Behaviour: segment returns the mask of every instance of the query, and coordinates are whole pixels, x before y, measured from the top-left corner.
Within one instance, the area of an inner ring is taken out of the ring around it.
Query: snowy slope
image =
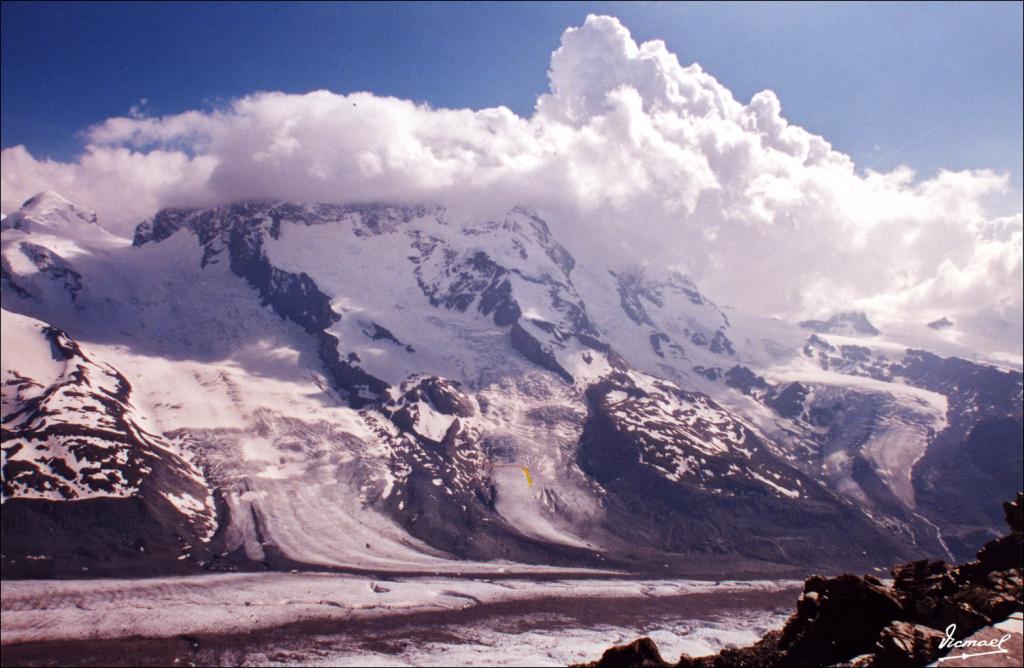
[[[152,422],[133,404],[131,384],[117,369],[96,359],[59,329],[3,310],[4,349],[2,421],[2,489],[5,573],[23,568],[22,559],[31,559],[42,572],[89,568],[90,558],[77,565],[79,554],[94,554],[101,560],[100,569],[120,566],[123,562],[149,561],[165,569],[181,567],[196,552],[204,553],[218,526],[212,490],[192,455],[172,438],[155,433]]]
[[[577,260],[536,213],[519,207],[494,220],[471,220],[434,207],[350,206],[247,202],[201,210],[165,210],[139,226],[132,243],[106,233],[92,215],[53,194],[42,194],[3,223],[4,375],[34,379],[4,389],[4,416],[47,393],[47,405],[84,430],[99,426],[90,398],[66,393],[67,365],[45,354],[46,326],[74,339],[100,399],[130,386],[126,430],[191,470],[206,512],[205,551],[179,551],[207,568],[326,566],[406,570],[438,568],[452,558],[581,566],[662,567],[671,552],[791,563],[886,563],[904,554],[942,554],[932,497],[921,489],[933,442],[948,443],[939,463],[960,455],[974,428],[997,419],[1020,420],[1020,374],[923,356],[866,331],[858,317],[840,317],[821,332],[719,307],[682,274],[614,265],[614,259]],[[6,544],[8,505],[39,494],[17,482],[15,454],[4,464]],[[75,459],[76,472],[93,465],[103,472],[125,458],[116,450]],[[126,468],[114,487],[120,498],[138,498],[146,486]],[[86,495],[74,486],[50,513],[72,512]],[[50,460],[60,444],[47,441],[35,461]],[[4,429],[5,453],[17,443],[13,425]],[[192,507],[179,490],[162,497]]]

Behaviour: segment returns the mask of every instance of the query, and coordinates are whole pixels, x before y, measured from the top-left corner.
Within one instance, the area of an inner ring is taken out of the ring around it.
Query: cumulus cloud
[[[590,16],[582,27],[567,29],[550,62],[550,92],[539,97],[534,115],[523,119],[507,109],[439,109],[366,93],[256,93],[215,111],[196,111],[156,118],[134,112],[89,128],[83,155],[69,163],[35,159],[23,146],[2,151],[2,207],[7,213],[35,192],[49,188],[96,210],[107,227],[123,233],[160,207],[209,205],[248,198],[335,202],[438,203],[483,214],[522,203],[543,211],[569,247],[579,253],[613,253],[619,262],[683,269],[719,301],[787,317],[820,316],[840,308],[860,307],[881,319],[920,321],[946,314],[980,332],[1003,331],[995,345],[1019,353],[1022,312],[1022,216],[994,219],[985,215],[985,198],[1007,189],[1007,177],[987,171],[944,172],[923,181],[905,167],[886,173],[859,172],[849,157],[834,150],[826,140],[786,121],[776,94],[765,90],[744,104],[697,64],[684,67],[660,40],[638,44],[615,18]]]

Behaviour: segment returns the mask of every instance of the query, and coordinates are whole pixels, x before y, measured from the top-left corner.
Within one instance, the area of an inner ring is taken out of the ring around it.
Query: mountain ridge
[[[4,307],[68,331],[128,371],[155,423],[189,443],[211,495],[220,499],[218,553],[259,564],[271,546],[292,561],[327,566],[371,564],[402,568],[448,558],[647,569],[667,560],[678,568],[689,558],[731,555],[754,563],[878,565],[900,557],[948,552],[932,509],[916,506],[919,493],[942,505],[931,490],[958,482],[936,473],[963,459],[973,431],[1002,420],[1020,424],[1020,374],[885,346],[829,340],[777,322],[730,317],[683,275],[580,263],[534,212],[519,207],[494,220],[461,220],[436,207],[355,206],[248,202],[207,209],[162,211],[138,226],[132,242],[18,227],[7,222],[69,213],[15,214],[4,221]],[[980,470],[956,497],[981,508],[999,474]],[[367,538],[361,545],[342,532],[310,533],[317,511]],[[980,512],[952,543],[957,551],[972,549],[978,527],[998,522]],[[39,571],[24,555],[4,557],[5,573]],[[1012,451],[1012,430],[1003,429],[991,455]],[[5,401],[4,480],[12,458]],[[5,351],[5,384],[17,370]],[[304,487],[303,498],[301,510],[288,497]],[[378,557],[369,547],[379,540],[389,547]],[[184,387],[203,400],[183,400]]]

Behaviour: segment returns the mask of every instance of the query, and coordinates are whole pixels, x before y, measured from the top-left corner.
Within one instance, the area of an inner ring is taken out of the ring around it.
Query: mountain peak
[[[51,232],[59,232],[63,234],[82,229],[92,230],[92,226],[98,226],[96,214],[75,204],[54,191],[43,191],[25,201],[19,210],[4,219],[2,229],[17,229],[31,233],[39,227]]]
[[[876,336],[881,333],[868,319],[865,313],[861,311],[838,312],[826,321],[820,320],[806,320],[799,323],[801,327],[820,333],[857,336],[858,335]]]
[[[27,200],[22,204],[21,210],[36,210],[42,207],[51,207],[55,206],[62,207],[74,206],[71,202],[55,191],[47,190],[38,193]]]

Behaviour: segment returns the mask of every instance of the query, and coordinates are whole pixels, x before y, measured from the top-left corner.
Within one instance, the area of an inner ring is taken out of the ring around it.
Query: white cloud
[[[222,110],[152,118],[135,112],[89,128],[84,154],[70,164],[36,159],[20,146],[2,151],[2,207],[8,212],[37,191],[51,189],[96,210],[107,227],[123,233],[161,206],[210,204],[255,197],[304,201],[434,202],[481,211],[526,203],[549,216],[563,240],[577,253],[615,252],[622,261],[669,265],[688,272],[720,301],[788,316],[821,315],[838,308],[860,306],[885,319],[920,319],[949,315],[963,324],[1009,332],[997,345],[1021,350],[1022,216],[989,220],[984,205],[986,198],[1007,188],[1007,177],[986,171],[945,172],[921,181],[906,167],[888,173],[858,172],[849,157],[833,150],[827,141],[787,122],[775,93],[763,91],[744,104],[696,64],[684,68],[659,40],[637,45],[617,19],[591,16],[582,27],[566,30],[550,64],[551,93],[539,97],[535,114],[524,119],[504,108],[448,111],[365,93],[252,94]]]

